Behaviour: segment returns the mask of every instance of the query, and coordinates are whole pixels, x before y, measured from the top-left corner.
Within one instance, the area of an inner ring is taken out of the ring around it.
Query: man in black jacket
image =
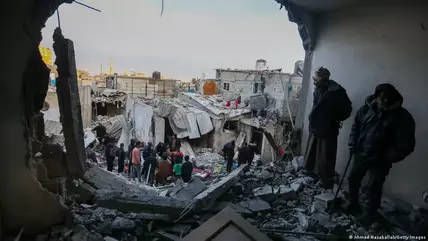
[[[191,180],[192,176],[193,169],[193,165],[191,161],[190,163],[190,158],[187,154],[184,158],[185,161],[182,166],[181,172],[181,176],[184,182],[187,183]]]
[[[131,177],[132,169],[132,150],[134,149],[135,145],[135,140],[133,139],[130,140],[130,145],[128,147],[128,151],[127,156],[129,161],[128,164],[128,176]]]
[[[155,175],[155,171],[158,166],[157,158],[156,157],[156,153],[152,151],[148,157],[145,160],[144,164],[148,163],[147,164],[147,175],[149,175],[148,178],[148,185],[153,185]]]
[[[120,148],[116,150],[116,155],[118,159],[118,173],[122,173],[124,171],[124,167],[125,161],[126,153],[124,149],[124,143],[121,143],[120,146]]]
[[[333,188],[334,184],[333,180],[335,173],[337,146],[337,138],[342,122],[348,118],[352,111],[352,104],[348,97],[345,89],[337,83],[330,79],[330,72],[326,68],[320,67],[315,73],[313,79],[315,87],[312,110],[309,116],[309,136],[306,149],[304,169],[310,172],[317,174],[320,178],[318,185],[324,188],[329,189]]]
[[[231,173],[233,165],[234,161],[233,161],[235,145],[235,141],[231,141],[231,142],[225,144],[222,151],[225,159],[227,163],[227,168],[226,166],[227,172]]]
[[[111,172],[113,171],[113,164],[116,154],[115,156],[114,146],[112,142],[111,138],[107,137],[106,139],[105,156],[107,164],[107,170]]]
[[[365,224],[371,224],[380,205],[383,185],[386,177],[393,163],[400,162],[414,151],[415,143],[415,122],[412,116],[406,109],[402,107],[403,98],[396,88],[390,84],[382,84],[376,87],[374,95],[367,96],[365,105],[358,110],[351,131],[349,142],[350,151],[354,153],[354,160],[349,177],[350,204],[347,211],[354,214],[361,210],[358,203],[359,190],[361,186],[361,182],[367,172],[369,176],[368,191],[368,205],[360,221]]]

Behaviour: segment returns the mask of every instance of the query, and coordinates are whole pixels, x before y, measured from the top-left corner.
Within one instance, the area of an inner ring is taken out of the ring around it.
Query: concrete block
[[[197,209],[208,209],[214,205],[217,199],[237,183],[239,179],[240,174],[244,171],[248,164],[244,164],[239,167],[233,171],[221,180],[220,181],[209,186],[206,190],[199,194],[194,198],[196,205]]]
[[[296,172],[302,168],[303,168],[304,161],[304,157],[302,156],[297,156],[292,159],[292,165],[294,169]]]
[[[97,190],[95,197],[95,201],[98,206],[108,208],[115,209],[122,212],[133,212],[137,213],[141,212],[146,213],[151,213],[168,214],[172,216],[180,215],[183,210],[190,206],[191,202],[190,200],[179,199],[170,197],[151,196],[140,193],[136,193],[132,194],[124,192],[108,190]]]
[[[206,187],[205,183],[198,178],[193,178],[187,185],[183,185],[183,187],[174,194],[176,195],[170,195],[170,196],[184,199],[191,200],[200,193],[206,189]]]
[[[286,201],[292,200],[296,200],[298,197],[296,192],[293,188],[283,185],[282,184],[279,188],[279,191],[277,193],[278,197]]]
[[[260,212],[267,211],[271,210],[271,206],[266,202],[258,198],[247,201],[243,201],[237,204],[242,208],[245,208],[253,212]]]
[[[267,202],[271,202],[275,201],[276,197],[273,189],[272,186],[268,185],[266,185],[263,187],[257,188],[253,190],[253,192],[254,196],[259,198]]]
[[[303,188],[303,183],[301,182],[294,182],[290,184],[290,187],[296,192],[300,192]]]
[[[132,231],[135,227],[135,222],[129,219],[128,219],[121,217],[116,217],[112,223],[112,230],[115,231]]]
[[[106,236],[105,238],[104,236],[104,241],[118,241],[118,240],[108,236]]]
[[[125,178],[103,169],[97,166],[93,166],[88,168],[83,178],[82,179],[90,184],[94,187],[98,189],[106,189],[110,190],[121,191],[129,193],[137,193],[144,194],[150,196],[156,196],[159,194],[155,191],[146,189],[137,185],[134,183],[129,181]]]
[[[314,197],[314,201],[315,201],[321,204],[324,208],[328,208],[330,206],[334,199],[334,193],[331,191],[327,191],[315,196]]]

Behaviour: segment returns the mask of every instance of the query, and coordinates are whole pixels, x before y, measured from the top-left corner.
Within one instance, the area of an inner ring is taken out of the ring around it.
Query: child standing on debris
[[[191,180],[193,169],[193,165],[191,161],[190,163],[190,159],[188,155],[187,154],[184,158],[184,162],[181,168],[181,176],[184,182],[187,183]]]
[[[176,179],[181,178],[182,170],[182,157],[178,155],[177,156],[176,163],[174,165],[173,170],[175,178]]]

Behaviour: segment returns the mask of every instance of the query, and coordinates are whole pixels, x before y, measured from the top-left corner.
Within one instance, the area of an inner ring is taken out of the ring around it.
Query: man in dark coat
[[[412,116],[406,109],[402,107],[403,98],[396,88],[390,84],[382,84],[376,87],[374,95],[367,96],[365,105],[358,110],[351,131],[349,142],[350,151],[354,153],[354,161],[348,178],[349,180],[350,204],[347,211],[351,213],[356,213],[360,211],[358,200],[361,182],[367,172],[369,176],[368,191],[368,205],[360,221],[364,224],[371,224],[380,205],[383,185],[386,177],[393,163],[400,162],[414,151],[415,143],[415,122]]]
[[[124,149],[124,145],[122,142],[120,145],[120,148],[116,150],[116,156],[118,159],[118,173],[122,173],[124,171],[124,167],[125,161],[126,153]]]
[[[127,156],[129,161],[128,164],[128,176],[131,177],[132,169],[132,150],[134,149],[135,145],[135,140],[133,139],[130,140],[130,145],[128,147],[128,151]]]
[[[337,83],[330,79],[330,73],[326,68],[320,67],[315,73],[313,79],[315,87],[312,110],[309,116],[309,136],[305,156],[305,162],[304,167],[307,171],[316,173],[320,178],[318,185],[324,188],[329,189],[333,188],[334,184],[333,180],[335,173],[337,146],[337,138],[342,122],[348,118],[352,111],[352,104],[348,97],[345,89]]]
[[[181,172],[181,176],[184,182],[187,183],[191,180],[192,176],[193,169],[193,165],[191,161],[190,162],[190,158],[187,154],[184,158],[185,161],[182,166]]]
[[[232,141],[224,145],[223,150],[223,154],[227,162],[227,171],[230,172],[232,171],[232,169],[234,161],[233,161],[235,145],[235,141]]]
[[[147,157],[148,158],[154,153],[156,157],[156,153],[154,151],[152,142],[148,142],[146,146],[144,146],[142,155],[144,160],[145,160],[143,164],[143,169],[141,170],[143,178],[146,178],[148,174],[149,169],[149,162],[146,161]]]
[[[251,164],[252,161],[254,157],[254,153],[251,147],[246,144],[248,143],[244,143],[242,147],[239,149],[238,154],[238,165],[240,166],[243,164]]]
[[[155,171],[158,166],[157,158],[156,157],[156,153],[152,151],[149,157],[146,158],[144,164],[148,163],[147,164],[147,175],[149,175],[148,178],[148,185],[153,185],[154,180],[155,176]]]
[[[160,141],[156,147],[156,153],[160,156],[164,155],[163,154],[167,152],[167,147],[165,143],[161,142]]]
[[[106,134],[106,127],[104,126],[100,123],[95,127],[94,126],[93,131],[96,131],[96,135],[99,142],[100,143],[102,143],[102,140]]]
[[[113,164],[115,157],[114,147],[112,142],[110,138],[107,137],[106,139],[105,156],[107,164],[107,170],[111,172],[113,171]]]

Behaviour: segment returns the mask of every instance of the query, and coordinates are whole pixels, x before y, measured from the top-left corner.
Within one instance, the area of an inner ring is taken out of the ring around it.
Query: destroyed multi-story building
[[[3,138],[1,149],[2,156],[0,172],[0,240],[5,235],[23,233],[27,235],[40,234],[34,240],[175,240],[209,240],[241,237],[237,233],[246,231],[248,237],[259,240],[292,240],[343,239],[357,235],[368,238],[369,232],[356,222],[352,216],[339,213],[330,216],[323,210],[333,199],[316,187],[314,179],[282,162],[272,165],[252,166],[248,172],[245,164],[228,174],[206,181],[195,178],[187,185],[153,188],[130,182],[116,174],[84,161],[83,109],[77,84],[73,42],[63,37],[59,28],[55,31],[54,46],[59,75],[57,93],[62,135],[46,135],[43,114],[49,82],[49,70],[43,63],[38,47],[41,40],[41,29],[60,4],[73,1],[52,1],[16,0],[2,2],[0,7],[5,13],[1,22],[3,33],[2,53],[7,61],[0,68],[2,72],[1,79],[3,114],[0,120]],[[338,2],[293,1],[277,0],[286,6],[292,20],[298,22],[306,52],[301,103],[310,103],[310,73],[313,65],[324,65],[340,78],[340,82],[349,89],[351,100],[360,99],[382,79],[387,79],[404,89],[405,99],[414,104],[409,110],[413,113],[418,126],[417,139],[421,141],[414,154],[393,171],[385,189],[418,205],[401,205],[383,202],[382,211],[387,212],[388,230],[371,231],[370,234],[400,234],[399,238],[409,238],[411,233],[417,239],[426,239],[427,224],[423,222],[426,212],[422,207],[427,201],[424,181],[424,106],[420,101],[424,95],[424,84],[426,3],[411,1],[393,4],[383,1],[357,6],[348,1]],[[206,115],[192,110],[198,106],[212,119],[210,111],[219,116],[217,124],[234,117],[254,114],[250,108],[225,108],[223,96],[209,100],[197,94],[183,93],[181,98],[172,102],[193,123],[207,119]],[[161,113],[139,99],[138,106],[126,104],[126,116],[130,118],[148,119]],[[301,125],[309,108],[299,108],[297,126]],[[344,155],[346,148],[342,141],[339,145],[339,156]],[[340,139],[345,137],[350,123],[345,123]],[[140,138],[149,138],[148,132],[139,131]],[[162,134],[155,128],[153,132],[161,138]],[[414,85],[404,84],[403,79],[411,81]],[[188,135],[197,135],[192,127]],[[130,113],[135,109],[139,109],[140,114]],[[408,63],[409,59],[416,60],[414,65]],[[255,227],[269,236],[258,233]],[[144,115],[146,108],[153,111]],[[193,104],[183,100],[194,99]],[[236,213],[247,219],[240,218]]]
[[[223,94],[227,99],[235,98],[240,95],[242,101],[253,96],[255,96],[266,94],[272,99],[272,106],[268,106],[278,113],[282,117],[288,117],[291,113],[291,117],[295,117],[297,112],[298,107],[297,102],[301,87],[302,77],[298,72],[294,73],[286,73],[282,72],[282,69],[275,69],[271,70],[266,67],[266,60],[257,60],[255,69],[216,69],[216,78],[218,81],[219,86],[218,87]],[[287,108],[289,108],[290,114]]]

